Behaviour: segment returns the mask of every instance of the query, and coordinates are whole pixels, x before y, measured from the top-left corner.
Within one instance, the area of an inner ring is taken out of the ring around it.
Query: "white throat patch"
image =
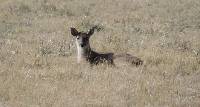
[[[80,46],[77,40],[76,39],[77,52],[77,62],[80,63],[82,59],[83,52],[83,48],[81,47]]]

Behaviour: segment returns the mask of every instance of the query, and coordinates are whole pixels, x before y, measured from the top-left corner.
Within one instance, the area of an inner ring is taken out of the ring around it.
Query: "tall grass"
[[[196,107],[200,106],[200,27],[200,1],[196,0],[100,0],[20,0],[0,0],[0,97],[0,107],[142,107],[146,106],[151,107],[158,107],[162,106],[169,107]],[[98,52],[111,52],[118,53],[125,52],[139,57],[145,61],[143,66],[137,67],[126,65],[115,67],[109,67],[102,65],[91,67],[87,64],[76,64],[76,49],[73,38],[70,33],[70,27],[75,27],[79,30],[85,31],[95,25],[100,28],[91,38],[91,47]]]

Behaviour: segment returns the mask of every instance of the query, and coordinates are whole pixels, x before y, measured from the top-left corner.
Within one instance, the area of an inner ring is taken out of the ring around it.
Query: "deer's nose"
[[[84,47],[84,44],[82,44],[79,46]]]

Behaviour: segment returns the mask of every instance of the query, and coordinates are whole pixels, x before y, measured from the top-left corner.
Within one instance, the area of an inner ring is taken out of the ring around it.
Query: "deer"
[[[89,42],[90,37],[94,34],[94,30],[98,27],[94,26],[96,27],[92,27],[88,32],[84,32],[82,31],[80,32],[73,27],[69,28],[71,29],[71,35],[76,38],[75,43],[76,41],[77,53],[77,63],[82,63],[83,61],[88,62],[92,65],[96,65],[104,63],[115,66],[115,61],[116,59],[120,59],[124,60],[132,65],[134,65],[138,66],[143,64],[143,61],[139,58],[126,53],[124,54],[105,53],[100,53],[95,51],[91,49],[90,44],[90,40]]]

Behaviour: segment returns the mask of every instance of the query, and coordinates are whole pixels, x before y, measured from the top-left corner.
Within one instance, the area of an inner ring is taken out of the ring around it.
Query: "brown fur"
[[[114,60],[120,58],[131,64],[137,65],[135,66],[142,65],[143,63],[143,61],[139,58],[136,57],[129,54],[122,54],[114,55],[114,53],[107,53],[103,54],[93,51],[90,47],[89,39],[90,37],[94,32],[94,29],[97,27],[92,27],[94,28],[90,29],[88,33],[80,32],[78,32],[75,28],[71,28],[71,34],[76,37],[76,42],[78,53],[78,61],[83,59],[93,65],[94,64],[96,65],[100,63],[106,63],[110,65],[115,65],[114,62]]]

